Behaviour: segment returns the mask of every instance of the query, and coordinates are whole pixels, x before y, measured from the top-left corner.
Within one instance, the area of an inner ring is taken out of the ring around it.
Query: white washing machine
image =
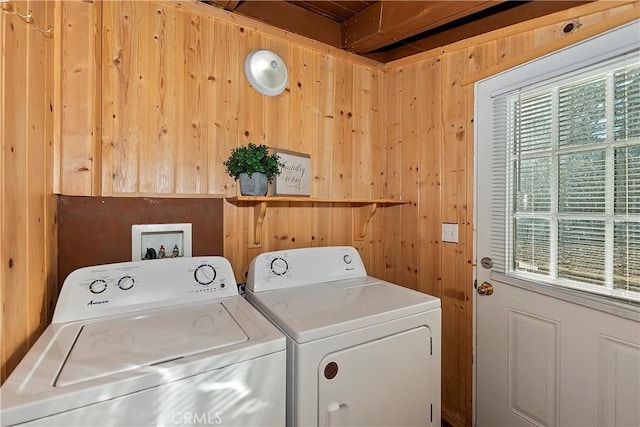
[[[121,426],[211,425],[232,426],[283,426],[285,421],[286,342],[284,336],[240,296],[230,264],[225,258],[212,256],[130,262],[82,268],[71,273],[65,281],[50,325],[0,389],[0,420],[2,425]]]
[[[318,247],[264,253],[255,258],[250,265],[246,295],[287,337],[287,426],[441,426],[441,380],[441,308],[440,299],[368,276],[357,250],[351,247]]]

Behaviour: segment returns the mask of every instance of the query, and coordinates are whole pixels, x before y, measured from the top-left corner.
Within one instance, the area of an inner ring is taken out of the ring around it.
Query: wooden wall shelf
[[[354,228],[359,226],[359,229],[354,230],[354,239],[359,240],[364,239],[369,224],[376,211],[379,206],[389,206],[406,204],[410,202],[393,199],[369,199],[357,198],[339,199],[327,198],[271,196],[235,196],[226,198],[227,201],[236,205],[246,205],[253,206],[254,212],[254,229],[252,246],[257,247],[261,245],[262,233],[262,226],[267,209],[270,204],[285,203],[298,205],[313,204],[333,204],[350,205],[357,208]]]

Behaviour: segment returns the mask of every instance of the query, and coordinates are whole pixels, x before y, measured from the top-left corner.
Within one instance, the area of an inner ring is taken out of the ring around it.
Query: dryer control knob
[[[217,274],[215,269],[212,265],[208,264],[202,264],[195,269],[194,274],[194,278],[197,283],[201,285],[208,285],[214,282]]]
[[[285,259],[281,257],[277,257],[272,260],[270,266],[272,272],[276,275],[281,276],[287,273],[289,267],[288,264]]]
[[[101,279],[96,279],[98,280],[94,280],[89,286],[89,289],[92,293],[97,294],[101,293],[105,291],[107,287],[107,283],[105,280]]]
[[[130,276],[124,276],[118,280],[118,287],[123,290],[128,290],[132,288],[134,286],[135,282],[134,278]]]
[[[352,259],[350,255],[347,254],[343,256],[343,260],[345,264],[350,264],[352,263]]]

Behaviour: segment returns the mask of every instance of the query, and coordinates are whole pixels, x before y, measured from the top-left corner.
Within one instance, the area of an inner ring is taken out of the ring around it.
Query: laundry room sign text
[[[281,149],[274,149],[273,151],[278,157],[281,164],[281,172],[274,179],[274,196],[311,196],[311,164],[310,155]]]

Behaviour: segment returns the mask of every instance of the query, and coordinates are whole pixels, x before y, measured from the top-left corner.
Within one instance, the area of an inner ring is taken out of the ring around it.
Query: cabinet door
[[[426,327],[419,327],[410,330],[352,347],[327,355],[321,362],[319,366],[318,414],[319,426],[346,426],[350,425],[375,426],[415,426],[431,424],[431,384],[432,376],[430,370],[430,330]]]

